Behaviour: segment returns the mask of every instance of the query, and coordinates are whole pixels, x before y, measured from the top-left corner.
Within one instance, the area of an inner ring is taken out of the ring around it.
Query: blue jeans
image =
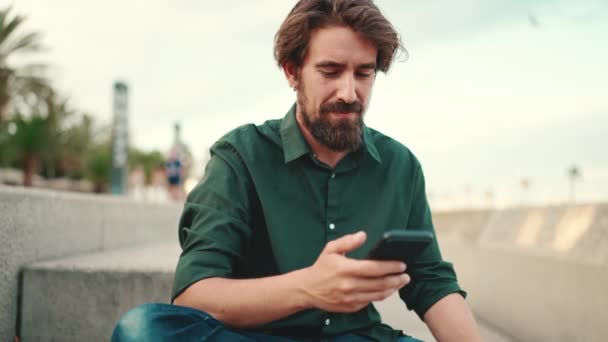
[[[115,328],[112,337],[112,342],[123,342],[144,341],[149,342],[172,341],[199,341],[260,342],[368,342],[372,340],[361,336],[352,334],[328,337],[306,338],[268,335],[244,330],[236,330],[225,326],[207,313],[192,308],[158,303],[149,303],[137,307],[129,311],[120,319]],[[396,342],[422,342],[410,337],[402,337]]]

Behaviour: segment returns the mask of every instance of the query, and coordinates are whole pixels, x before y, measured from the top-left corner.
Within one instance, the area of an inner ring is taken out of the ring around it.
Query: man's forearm
[[[271,277],[252,279],[242,279],[210,278],[194,283],[175,299],[174,304],[191,307],[207,312],[225,324],[239,328],[250,328],[281,319],[305,309],[316,308],[330,312],[350,313],[359,311],[373,301],[383,300],[410,282],[409,276],[401,273],[406,270],[406,265],[397,261],[349,259],[345,254],[358,248],[366,241],[365,232],[357,232],[328,242],[316,261],[312,266],[281,275]]]
[[[193,284],[175,299],[174,304],[191,307],[204,311],[208,313],[225,324],[239,328],[245,328],[257,326],[286,317],[309,307],[305,293],[300,287],[303,280],[305,270],[299,270],[282,275],[255,279],[242,279],[210,278],[202,280]]]
[[[458,342],[462,341],[473,342],[482,341],[478,327],[473,316],[466,303],[460,294],[454,293],[443,298],[433,305],[424,315],[424,320],[427,325],[438,342]]]

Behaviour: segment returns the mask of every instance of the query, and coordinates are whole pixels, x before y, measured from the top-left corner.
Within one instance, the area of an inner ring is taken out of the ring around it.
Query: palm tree
[[[40,91],[45,91],[49,88],[47,80],[42,76],[44,72],[45,66],[40,64],[30,64],[19,66],[13,66],[9,65],[9,57],[14,56],[20,56],[35,53],[41,49],[41,38],[39,32],[32,32],[20,34],[19,29],[26,18],[23,16],[17,15],[10,17],[9,13],[11,9],[10,6],[0,10],[0,123],[4,120],[9,108],[9,104],[18,98],[25,99],[32,93]]]
[[[96,180],[102,180],[105,172],[103,163],[107,157],[102,148],[95,146],[97,160],[92,161],[86,158],[86,154],[95,142],[92,117],[85,115],[77,115],[68,105],[66,99],[58,95],[44,76],[46,66],[39,64],[13,65],[8,62],[20,57],[40,51],[42,47],[40,34],[36,32],[19,32],[26,17],[10,14],[11,7],[0,9],[0,152],[2,156],[0,164],[9,164],[22,167],[23,173],[23,185],[31,186],[33,175],[42,167],[45,175],[53,177],[58,174],[65,174],[75,177],[81,177],[90,173],[87,166],[93,165],[92,177]]]
[[[94,189],[95,193],[99,193],[106,192],[110,176],[112,161],[111,150],[111,146],[109,142],[97,144],[91,147],[87,154],[85,168],[86,176],[94,185]]]
[[[26,187],[32,185],[33,174],[37,172],[42,164],[53,169],[68,157],[73,157],[68,153],[73,152],[81,158],[87,146],[88,140],[88,135],[82,138],[72,136],[78,129],[78,125],[66,126],[68,119],[75,113],[67,107],[67,101],[59,97],[50,89],[46,94],[35,96],[30,96],[27,103],[30,113],[16,112],[8,122],[14,127],[14,132],[7,139],[5,149],[22,169],[23,173],[23,183]],[[90,123],[85,118],[85,128],[90,130]]]
[[[164,166],[165,162],[165,158],[161,152],[156,150],[147,152],[139,150],[135,148],[131,148],[129,152],[129,170],[134,169],[138,167],[142,167],[144,171],[145,179],[145,185],[148,185],[152,183],[153,172],[159,168]]]
[[[50,157],[55,158],[54,163],[63,173],[71,178],[82,178],[84,175],[86,160],[86,155],[93,143],[93,120],[91,116],[83,113],[78,119],[78,122],[71,126],[60,132],[58,148]],[[52,158],[49,162],[53,162]]]
[[[11,137],[8,143],[9,149],[15,156],[22,168],[23,172],[23,186],[32,186],[33,175],[39,167],[41,158],[48,149],[47,138],[49,136],[48,123],[48,117],[36,116],[26,118],[18,114],[11,121],[16,127],[15,133]]]
[[[54,177],[58,170],[63,174],[68,173],[71,175],[75,175],[79,173],[78,169],[82,170],[84,162],[84,155],[91,141],[92,122],[92,118],[84,114],[80,115],[74,110],[68,106],[67,100],[53,94],[50,98],[46,99],[41,105],[29,107],[36,110],[32,115],[42,115],[47,117],[48,133],[45,137],[47,142],[46,152],[41,158],[46,167],[46,177]]]

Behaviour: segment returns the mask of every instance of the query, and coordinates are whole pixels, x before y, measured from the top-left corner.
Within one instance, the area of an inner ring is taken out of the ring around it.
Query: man
[[[189,195],[180,221],[179,236],[183,250],[176,271],[172,305],[150,304],[133,309],[118,323],[113,340],[298,341],[418,341],[383,324],[371,302],[382,300],[397,291],[410,309],[415,310],[439,341],[480,341],[480,336],[473,318],[463,299],[464,293],[457,284],[452,265],[442,260],[436,241],[408,266],[398,261],[367,261],[364,257],[387,229],[406,229],[433,230],[420,164],[407,147],[363,125],[363,115],[368,105],[377,71],[387,71],[400,44],[398,34],[370,0],[301,0],[293,8],[276,35],[275,56],[289,83],[297,94],[297,101],[282,120],[271,120],[260,126],[247,125],[230,132],[215,144],[202,181]]]

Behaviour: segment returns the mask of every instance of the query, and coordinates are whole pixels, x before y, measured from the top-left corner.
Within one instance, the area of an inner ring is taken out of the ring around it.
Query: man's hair
[[[376,69],[384,72],[388,71],[399,49],[406,53],[401,43],[399,35],[392,25],[381,13],[372,0],[299,0],[286,18],[275,36],[275,47],[274,52],[276,61],[281,68],[285,62],[290,61],[300,68],[308,50],[308,45],[312,32],[316,29],[332,26],[345,26],[350,28],[372,42],[378,50],[376,64]]]

